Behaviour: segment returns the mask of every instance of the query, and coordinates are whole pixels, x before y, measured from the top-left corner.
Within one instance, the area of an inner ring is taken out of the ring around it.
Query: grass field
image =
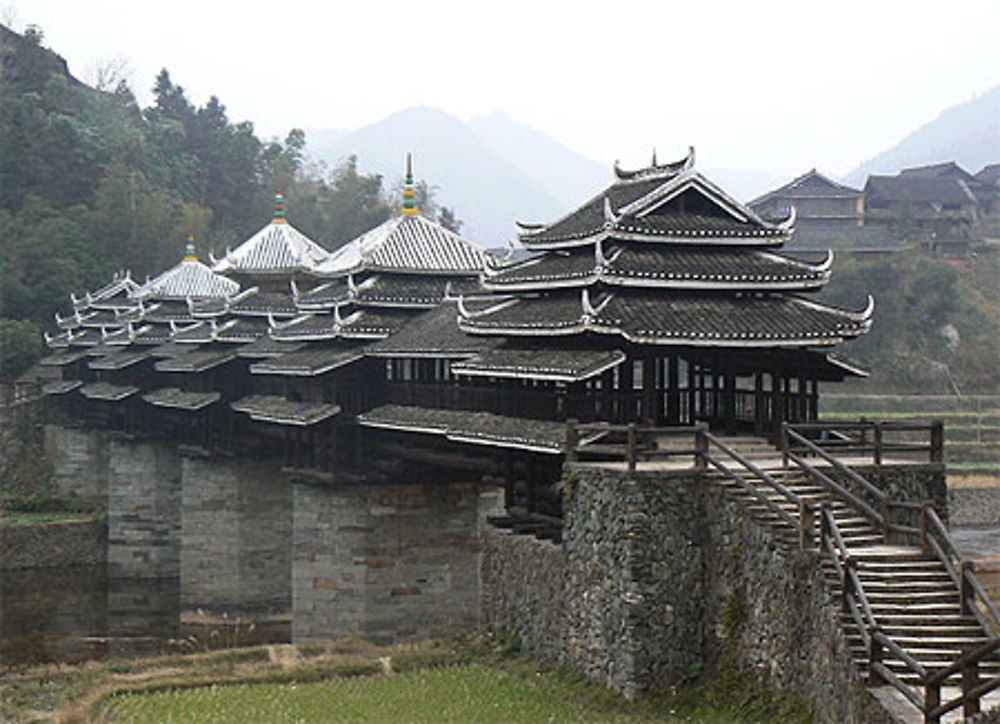
[[[477,640],[424,642],[393,647],[377,647],[360,642],[318,645],[256,647],[179,656],[16,670],[0,676],[0,721],[9,722],[473,722],[689,722],[705,724],[805,724],[811,720],[801,703],[774,700],[749,681],[731,672],[704,674],[697,680],[678,681],[634,702],[551,664],[481,639]]]

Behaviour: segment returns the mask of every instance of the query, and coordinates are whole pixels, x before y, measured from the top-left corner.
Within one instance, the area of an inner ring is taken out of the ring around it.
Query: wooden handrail
[[[786,423],[785,427],[798,432],[839,432],[842,439],[826,440],[820,447],[834,449],[844,452],[871,453],[874,465],[880,465],[884,460],[885,454],[891,452],[927,452],[931,463],[943,463],[943,423],[940,419],[927,422],[910,422],[887,420],[849,420],[835,419],[816,422]],[[905,441],[897,441],[885,442],[885,432],[930,432],[929,439],[927,443],[917,443]],[[848,436],[844,439],[843,432],[858,432],[857,438]],[[868,437],[869,430],[872,434],[870,444]]]
[[[885,527],[885,518],[871,506],[803,459],[793,453],[789,453],[789,459],[793,461],[814,479],[820,482],[838,497],[863,514],[879,527]]]
[[[878,500],[881,501],[887,498],[887,494],[879,489],[863,477],[849,468],[815,444],[796,432],[786,424],[783,427],[783,434],[805,446],[811,452],[822,458],[837,470],[849,478]]]

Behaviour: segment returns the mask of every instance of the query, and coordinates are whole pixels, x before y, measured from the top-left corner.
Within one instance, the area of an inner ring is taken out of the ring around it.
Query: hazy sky
[[[430,105],[465,119],[500,109],[595,160],[636,165],[647,160],[653,145],[664,159],[696,146],[701,164],[792,175],[814,166],[834,175],[845,173],[949,107],[1000,84],[1000,0],[884,0],[714,2],[710,0],[600,3],[505,0],[495,3],[391,0],[344,2],[263,1],[0,0],[4,22],[21,32],[28,23],[42,27],[46,44],[64,56],[76,76],[89,81],[98,62],[127,58],[130,82],[145,105],[156,73],[165,66],[196,104],[218,94],[233,120],[252,120],[262,136],[282,136],[292,127],[353,129],[411,105]]]

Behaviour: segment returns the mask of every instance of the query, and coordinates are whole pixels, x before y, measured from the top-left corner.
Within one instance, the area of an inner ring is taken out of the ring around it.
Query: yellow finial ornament
[[[414,185],[412,169],[412,155],[407,152],[406,161],[406,172],[403,193],[403,206],[401,213],[407,215],[418,215],[419,211],[416,206],[416,192],[414,189]]]

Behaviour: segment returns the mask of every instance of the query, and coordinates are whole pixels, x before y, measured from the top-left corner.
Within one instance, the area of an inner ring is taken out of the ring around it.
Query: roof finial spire
[[[652,154],[651,167],[654,168],[657,166],[657,157],[656,148],[654,145],[652,149]]]
[[[407,215],[415,215],[420,213],[416,206],[416,192],[414,188],[414,182],[412,168],[412,154],[407,152],[406,159],[406,173],[404,182],[403,197],[403,206],[400,213]]]
[[[272,218],[272,223],[281,224],[287,223],[285,216],[285,208],[281,177],[279,176],[277,180],[277,189],[275,199],[275,203],[274,212]]]
[[[184,261],[198,261],[195,242],[195,236],[194,232],[190,232],[185,245],[185,250]]]

